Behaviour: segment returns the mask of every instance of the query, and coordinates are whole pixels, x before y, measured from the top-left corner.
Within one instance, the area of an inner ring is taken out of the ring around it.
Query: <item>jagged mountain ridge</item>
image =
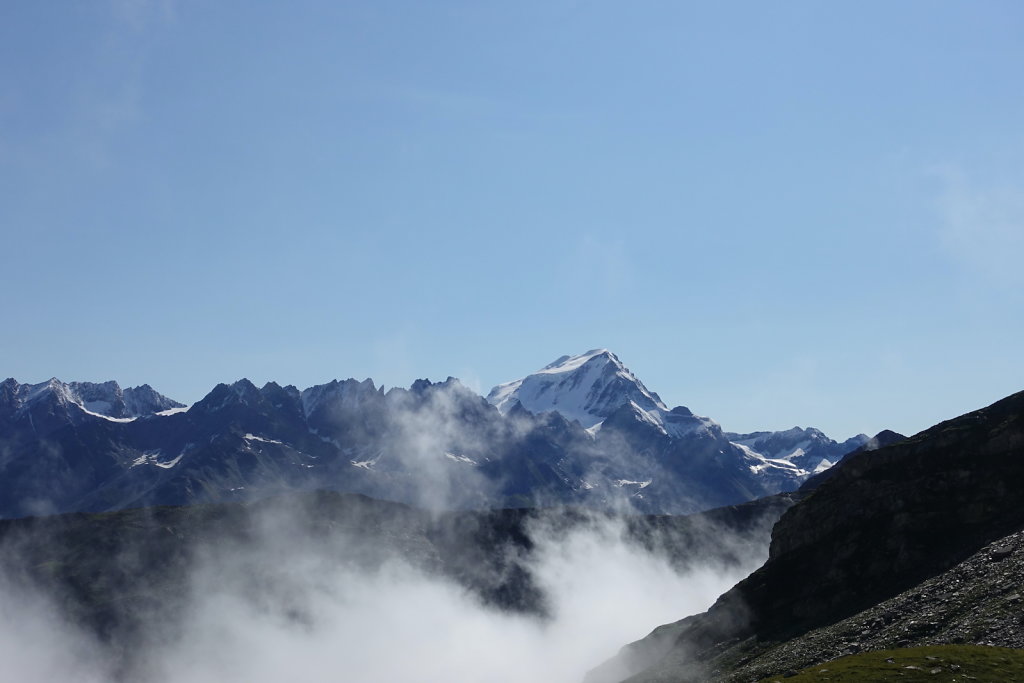
[[[489,507],[573,503],[610,507],[627,504],[641,511],[686,513],[740,502],[796,488],[809,472],[786,460],[767,458],[748,446],[734,445],[718,424],[681,406],[670,410],[608,351],[597,350],[575,357],[563,357],[541,371],[547,390],[529,378],[494,389],[490,402],[452,378],[436,383],[418,379],[410,388],[385,391],[370,380],[337,380],[303,390],[270,382],[260,389],[247,380],[219,385],[188,410],[145,387],[118,392],[117,383],[20,385],[9,379],[0,390],[0,517],[53,512],[113,510],[131,506],[245,499],[293,489],[327,489],[352,492],[429,507]],[[131,397],[152,394],[144,410]],[[534,400],[519,400],[532,385]]]
[[[34,407],[40,404],[47,404],[73,410],[77,407],[88,414],[115,419],[129,419],[185,407],[184,405],[157,392],[147,384],[122,389],[116,381],[109,381],[101,383],[85,382],[75,382],[65,383],[55,378],[39,384],[20,384],[11,377],[0,383],[0,407],[12,416],[21,413],[30,414]]]

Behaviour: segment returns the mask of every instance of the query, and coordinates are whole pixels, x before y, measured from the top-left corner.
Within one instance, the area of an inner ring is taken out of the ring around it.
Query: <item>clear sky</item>
[[[1024,388],[1024,4],[1014,1],[759,2],[415,1],[56,1],[0,4],[0,374],[24,382],[117,379],[123,386],[146,382],[180,401],[195,402],[216,383],[241,378],[306,386],[348,376],[392,386],[455,375],[480,392],[535,370],[561,355],[607,346],[670,405],[683,404],[735,431],[815,425],[836,438],[888,428],[911,433]]]

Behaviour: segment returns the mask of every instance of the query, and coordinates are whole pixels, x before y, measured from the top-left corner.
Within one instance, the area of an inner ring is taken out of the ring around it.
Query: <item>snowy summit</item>
[[[613,353],[606,349],[595,349],[580,355],[562,357],[527,377],[497,386],[487,395],[487,400],[503,413],[508,413],[517,402],[530,413],[558,412],[568,420],[576,420],[585,428],[592,431],[600,426],[604,420],[624,406],[630,406],[638,418],[655,426],[662,432],[674,436],[677,431],[690,432],[704,422],[685,411],[685,420],[681,420],[682,415],[669,410],[656,393],[649,390]]]

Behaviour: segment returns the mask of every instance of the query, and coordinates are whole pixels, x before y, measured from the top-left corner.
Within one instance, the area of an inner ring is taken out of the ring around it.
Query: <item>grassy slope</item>
[[[977,681],[998,682],[1024,681],[1024,650],[970,645],[943,645],[901,649],[872,651],[849,656],[807,668],[790,677],[776,676],[762,679],[762,683],[806,683],[828,681],[847,683],[886,681],[899,681],[910,683],[921,680],[936,683]]]

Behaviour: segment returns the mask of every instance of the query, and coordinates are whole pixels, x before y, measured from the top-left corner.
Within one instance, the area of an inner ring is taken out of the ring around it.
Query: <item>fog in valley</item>
[[[101,639],[67,617],[68,596],[54,590],[48,595],[11,570],[0,588],[0,653],[11,681],[138,681],[158,683],[233,681],[537,681],[576,683],[592,668],[659,625],[703,610],[766,557],[768,524],[743,537],[717,528],[704,529],[705,540],[686,550],[641,546],[616,518],[596,515],[570,529],[539,517],[526,525],[533,551],[507,546],[499,552],[517,554],[541,594],[540,609],[507,609],[482,598],[467,582],[434,570],[436,559],[413,538],[395,540],[343,529],[325,536],[305,533],[309,525],[300,512],[279,505],[259,515],[248,537],[206,539],[191,560],[180,591],[169,587],[165,603],[127,605],[140,619],[132,633]],[[19,552],[17,544],[8,540],[3,556],[11,558]],[[127,557],[125,571],[138,571]]]

